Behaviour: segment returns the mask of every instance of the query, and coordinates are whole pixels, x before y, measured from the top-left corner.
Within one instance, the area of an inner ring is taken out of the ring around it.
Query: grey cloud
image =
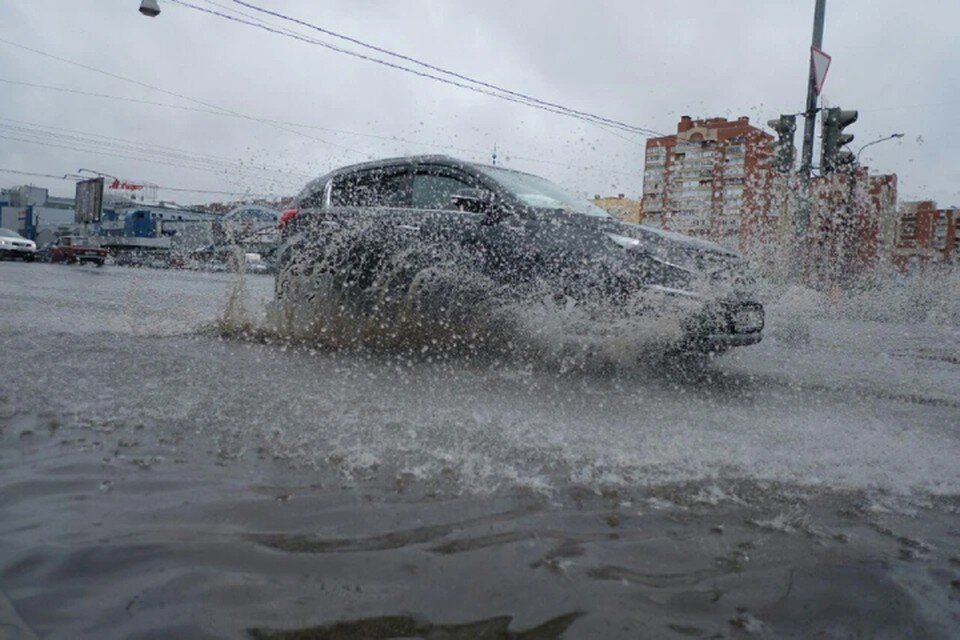
[[[422,2],[390,3],[337,0],[323,4],[289,0],[265,5],[463,73],[573,107],[666,132],[674,131],[679,115],[748,115],[755,123],[802,109],[813,3],[748,0],[738,3],[688,2]],[[20,0],[0,4],[0,37],[256,116],[459,148],[451,154],[485,161],[496,143],[503,163],[563,182],[584,193],[640,193],[643,162],[642,137],[627,141],[587,124],[453,88],[202,14],[162,1],[163,13],[154,20],[139,16],[135,0]],[[854,147],[895,130],[909,134],[903,144],[878,145],[867,154],[876,170],[899,173],[902,195],[959,203],[957,137],[947,126],[960,99],[956,73],[960,57],[949,30],[960,21],[960,5],[946,1],[925,3],[923,11],[892,0],[828,3],[825,48],[834,58],[823,98],[860,111]],[[148,143],[284,170],[291,175],[281,180],[208,172],[0,141],[0,166],[38,172],[66,172],[88,163],[115,175],[201,189],[297,190],[301,173],[315,174],[365,157],[439,151],[434,147],[305,128],[303,136],[255,122],[4,85],[2,117]],[[197,105],[0,45],[0,77],[191,106]],[[56,192],[70,191],[69,184],[50,182]],[[5,173],[3,185],[19,181]],[[356,151],[328,146],[323,139]]]

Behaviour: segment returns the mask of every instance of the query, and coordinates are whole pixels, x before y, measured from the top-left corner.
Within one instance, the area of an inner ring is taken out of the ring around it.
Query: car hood
[[[716,267],[744,263],[743,258],[736,252],[727,249],[713,242],[643,225],[624,222],[612,217],[600,217],[554,210],[555,211],[537,211],[536,217],[548,218],[551,223],[566,227],[573,226],[583,233],[598,233],[632,238],[640,241],[636,248],[626,249],[631,252],[647,252],[657,258],[681,265],[689,269],[713,271]]]

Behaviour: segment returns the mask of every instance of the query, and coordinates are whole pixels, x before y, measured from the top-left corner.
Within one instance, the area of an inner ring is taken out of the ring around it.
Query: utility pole
[[[808,232],[811,208],[810,187],[816,119],[818,90],[814,60],[814,50],[822,50],[822,46],[825,12],[825,0],[816,0],[808,80],[806,107],[804,113],[804,129],[801,155],[799,200],[793,222],[792,275],[794,279],[801,279],[805,270]]]
[[[813,60],[811,56],[808,78],[808,88],[805,115],[804,131],[801,162],[801,177],[805,184],[809,181],[812,165],[816,115],[817,92]],[[816,0],[812,41],[812,46],[818,49],[822,49],[825,11],[825,0]]]

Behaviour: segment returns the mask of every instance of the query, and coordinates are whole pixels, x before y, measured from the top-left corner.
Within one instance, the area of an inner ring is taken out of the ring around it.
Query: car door
[[[69,242],[69,238],[65,237],[59,237],[57,240],[51,251],[51,261],[56,262],[64,261],[66,258],[66,251],[64,247],[68,246]]]
[[[537,252],[525,241],[529,231],[525,219],[514,214],[490,184],[478,176],[456,167],[444,166],[422,166],[415,171],[411,189],[411,201],[423,221],[421,235],[434,244],[449,247],[457,252],[456,260],[459,266],[476,270],[498,282],[511,284],[518,280],[529,278],[531,260]],[[482,208],[472,209],[454,204],[452,196],[465,190],[489,203]]]
[[[320,241],[326,245],[326,256],[339,272],[341,286],[357,290],[367,289],[373,284],[388,257],[396,254],[409,238],[407,230],[409,215],[411,171],[409,167],[402,165],[367,168],[337,176],[331,180],[326,205],[317,212],[315,222],[322,236]]]
[[[454,195],[480,186],[475,177],[454,167],[439,165],[424,165],[416,168],[412,179],[411,190],[411,209],[416,212],[416,224],[423,238],[429,242],[460,245],[474,236],[484,218],[483,212],[465,210],[454,205]]]

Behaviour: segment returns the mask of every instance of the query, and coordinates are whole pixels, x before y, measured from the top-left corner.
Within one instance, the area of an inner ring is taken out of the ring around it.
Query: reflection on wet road
[[[433,360],[400,354],[337,354],[299,346],[223,337],[215,331],[234,284],[232,275],[0,263],[0,588],[25,623],[43,637],[519,637],[808,637],[821,632],[864,637],[948,637],[960,620],[960,400],[960,331],[954,326],[808,320],[788,309],[771,308],[768,339],[692,373],[641,366],[602,372],[564,371],[530,362]],[[257,322],[272,294],[272,279],[248,276],[242,289],[249,322]]]

